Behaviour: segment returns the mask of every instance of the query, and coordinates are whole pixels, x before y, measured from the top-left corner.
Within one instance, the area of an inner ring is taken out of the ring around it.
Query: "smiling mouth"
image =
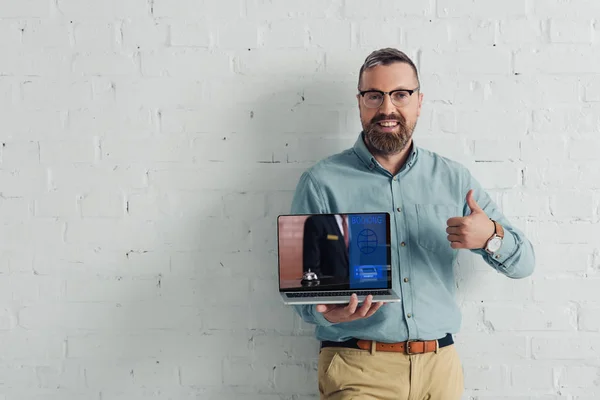
[[[383,127],[394,127],[398,125],[398,122],[396,121],[380,121],[382,122],[378,122],[378,126],[379,125]]]

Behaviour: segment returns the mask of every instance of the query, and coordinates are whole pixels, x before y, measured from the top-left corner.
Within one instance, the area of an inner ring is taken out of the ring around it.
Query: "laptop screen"
[[[279,276],[280,291],[321,291],[371,289],[391,289],[391,257],[390,234],[390,213],[353,213],[343,214],[280,215],[277,223],[278,241]]]

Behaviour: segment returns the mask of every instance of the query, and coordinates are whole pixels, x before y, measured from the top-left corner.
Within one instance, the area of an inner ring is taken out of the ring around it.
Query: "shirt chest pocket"
[[[454,217],[461,217],[462,213],[459,207],[455,205],[435,204],[416,204],[417,240],[419,245],[427,250],[436,251],[442,249],[450,249],[450,243],[447,238],[447,220]]]

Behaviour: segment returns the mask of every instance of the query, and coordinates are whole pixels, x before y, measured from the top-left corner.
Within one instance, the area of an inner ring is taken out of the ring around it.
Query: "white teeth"
[[[397,122],[382,122],[379,124],[385,127],[392,127],[397,125]]]

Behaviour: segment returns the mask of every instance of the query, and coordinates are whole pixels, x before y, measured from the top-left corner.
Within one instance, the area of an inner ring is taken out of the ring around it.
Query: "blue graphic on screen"
[[[388,251],[386,242],[387,232],[385,214],[349,214],[349,223],[350,236],[349,257],[350,289],[366,289],[387,288],[388,274],[388,262],[387,257]]]

